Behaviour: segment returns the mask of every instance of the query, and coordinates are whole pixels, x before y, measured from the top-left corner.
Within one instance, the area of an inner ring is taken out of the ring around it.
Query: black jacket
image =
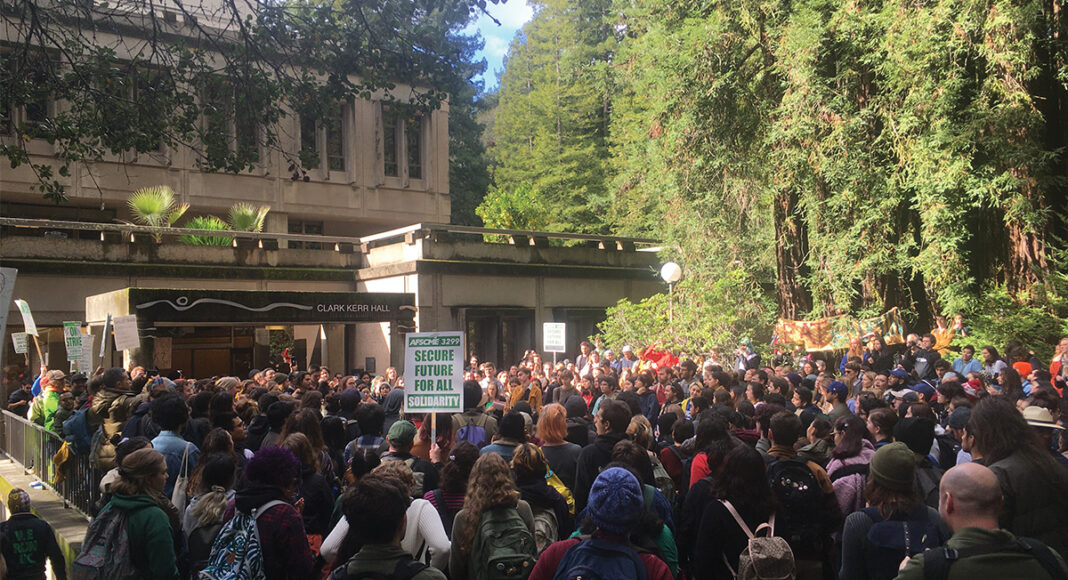
[[[269,431],[269,424],[266,415],[259,414],[254,416],[247,429],[247,438],[245,442],[245,447],[253,452],[258,451],[265,437]]]
[[[30,513],[18,513],[11,516],[9,520],[0,524],[0,548],[8,568],[6,577],[14,580],[45,579],[45,559],[50,559],[55,577],[59,580],[66,580],[66,566],[64,558],[56,540],[54,532],[50,525]]]
[[[539,509],[552,510],[557,520],[558,530],[558,540],[568,538],[573,530],[573,527],[565,498],[554,488],[549,485],[543,477],[533,481],[518,483],[517,488],[521,495],[521,499],[527,502],[533,510]]]
[[[597,436],[590,445],[586,446],[579,455],[576,466],[575,485],[573,492],[576,505],[576,513],[586,506],[589,493],[593,483],[603,466],[607,465],[611,460],[611,452],[614,445],[626,437],[623,433],[610,433]]]

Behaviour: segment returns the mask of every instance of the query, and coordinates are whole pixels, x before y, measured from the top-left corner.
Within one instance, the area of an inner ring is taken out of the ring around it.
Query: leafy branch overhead
[[[175,0],[160,6],[135,0],[84,2],[40,2],[36,0],[11,0],[3,4],[4,51],[0,57],[0,120],[19,138],[0,142],[0,154],[12,167],[29,166],[46,198],[59,202],[66,199],[65,183],[74,165],[127,154],[160,155],[166,148],[189,147],[205,171],[241,172],[254,166],[265,151],[279,148],[286,135],[278,122],[294,113],[320,119],[339,100],[374,97],[402,101],[424,111],[438,108],[448,99],[458,99],[455,109],[462,118],[473,118],[471,79],[484,65],[472,61],[478,40],[462,32],[486,8],[486,0],[341,0],[334,2],[243,0]],[[54,151],[53,159],[42,161],[31,146],[36,140],[48,141]],[[288,159],[295,175],[300,175],[299,159]],[[9,119],[8,111],[26,111]]]

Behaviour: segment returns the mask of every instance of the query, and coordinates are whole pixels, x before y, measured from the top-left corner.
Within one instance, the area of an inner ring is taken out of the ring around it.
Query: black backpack
[[[787,540],[796,553],[799,547],[811,547],[821,545],[824,536],[823,490],[818,480],[806,462],[795,458],[773,460],[768,466],[768,480],[780,506],[776,528],[776,535]]]

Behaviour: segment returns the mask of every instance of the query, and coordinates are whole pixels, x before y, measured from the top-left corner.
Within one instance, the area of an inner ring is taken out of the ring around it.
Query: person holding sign
[[[42,394],[35,399],[31,409],[30,420],[39,425],[43,426],[46,430],[54,432],[53,419],[59,407],[59,394],[64,390],[66,375],[60,370],[50,370],[45,373],[41,380]]]

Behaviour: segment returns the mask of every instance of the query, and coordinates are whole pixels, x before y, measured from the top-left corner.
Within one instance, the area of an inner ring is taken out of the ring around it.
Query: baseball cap
[[[909,372],[903,369],[893,369],[890,374],[893,376],[903,380],[907,380],[910,376]]]
[[[66,375],[63,371],[59,370],[48,370],[45,375],[49,382],[60,382],[66,379]]]
[[[827,391],[835,393],[839,400],[843,401],[848,398],[849,390],[845,383],[838,381],[832,381],[827,387]]]
[[[622,354],[623,353],[632,352],[632,347],[629,345],[624,345],[621,349]]]
[[[411,445],[414,441],[417,431],[413,423],[406,420],[400,420],[393,423],[388,432],[387,436],[390,442],[397,446],[403,447]]]

